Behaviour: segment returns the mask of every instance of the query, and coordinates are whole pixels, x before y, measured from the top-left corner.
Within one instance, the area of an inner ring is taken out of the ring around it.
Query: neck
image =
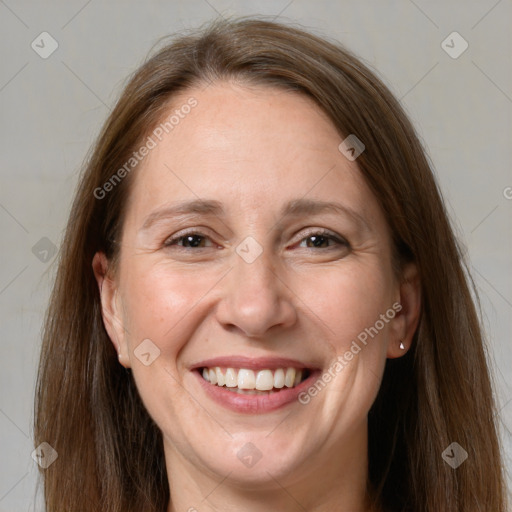
[[[350,440],[344,439],[343,444],[338,446],[325,446],[302,467],[293,468],[293,472],[273,472],[271,467],[267,468],[268,479],[253,484],[237,479],[235,468],[226,475],[217,475],[206,468],[199,468],[188,461],[177,452],[169,441],[164,440],[165,452],[171,499],[167,512],[217,512],[231,510],[242,510],[246,512],[261,512],[261,510],[278,510],[282,512],[333,512],[376,512],[371,507],[367,484],[367,428],[360,428]]]

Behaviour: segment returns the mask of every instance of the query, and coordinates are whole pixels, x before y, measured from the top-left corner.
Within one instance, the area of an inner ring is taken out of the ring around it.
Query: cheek
[[[196,406],[183,391],[179,368],[179,356],[193,333],[193,326],[198,324],[200,309],[197,304],[213,285],[203,274],[199,277],[190,272],[182,272],[170,269],[164,265],[151,263],[151,258],[126,258],[123,270],[124,274],[120,277],[126,338],[130,359],[131,369],[143,402],[150,415],[158,425],[167,425],[173,422],[172,418],[179,417],[179,410],[188,410]],[[145,365],[139,355],[150,352],[150,365]],[[158,349],[148,348],[147,340],[151,340]],[[140,350],[142,346],[146,347],[144,351]]]
[[[219,278],[216,272],[199,272],[188,269],[178,270],[160,262],[152,264],[149,257],[146,261],[135,261],[134,257],[125,264],[124,277],[121,278],[122,287],[123,313],[131,353],[142,340],[149,338],[157,345],[170,364],[175,363],[175,357],[188,340],[191,321],[200,322],[197,316],[202,309],[198,306],[202,300],[215,285]]]
[[[323,382],[316,382],[307,390],[308,396],[302,399],[312,400],[316,418],[326,424],[335,424],[338,432],[343,432],[356,427],[365,419],[378,391],[385,363],[390,323],[395,314],[392,308],[393,291],[391,275],[377,260],[372,264],[352,264],[348,265],[326,275],[318,272],[315,280],[317,284],[312,288],[312,282],[304,282],[309,290],[309,299],[308,306],[321,319],[324,326],[322,333],[324,337],[323,342],[329,345],[331,356],[331,363],[320,378]]]
[[[378,261],[367,263],[346,261],[346,265],[340,265],[336,268],[322,269],[309,273],[308,277],[301,281],[299,296],[305,297],[304,303],[321,321],[320,325],[324,324],[324,330],[336,354],[344,352],[351,343],[361,333],[376,323],[379,319],[392,305],[393,292],[391,275]],[[382,327],[379,322],[379,330],[384,334],[387,329],[387,322]]]

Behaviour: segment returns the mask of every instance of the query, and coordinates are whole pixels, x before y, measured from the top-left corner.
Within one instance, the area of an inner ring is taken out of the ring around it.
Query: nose
[[[226,328],[232,330],[238,330],[245,336],[254,338],[263,336],[272,328],[284,328],[292,326],[296,321],[297,314],[294,304],[294,295],[292,291],[279,275],[272,255],[264,250],[260,257],[249,263],[235,253],[234,258],[234,269],[228,273],[222,300],[217,309],[217,319]]]

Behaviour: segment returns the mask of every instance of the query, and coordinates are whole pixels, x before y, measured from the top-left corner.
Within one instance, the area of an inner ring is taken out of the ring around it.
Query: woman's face
[[[221,83],[189,90],[175,97],[164,121],[177,109],[182,113],[161,141],[153,135],[156,143],[134,173],[130,199],[123,228],[120,257],[113,280],[102,278],[102,254],[95,258],[95,268],[101,287],[106,326],[124,365],[131,368],[143,402],[163,434],[168,469],[198,477],[228,477],[239,486],[289,484],[363,467],[366,463],[366,416],[379,388],[386,357],[399,357],[401,340],[407,344],[412,329],[398,303],[404,302],[404,293],[392,270],[390,236],[384,215],[356,165],[337,148],[343,140],[325,114],[307,97],[275,89]],[[198,103],[192,109],[181,109],[192,96]]]

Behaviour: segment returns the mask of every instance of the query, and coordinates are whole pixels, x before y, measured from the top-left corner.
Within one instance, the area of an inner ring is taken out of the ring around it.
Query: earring
[[[402,341],[401,340],[399,347],[401,350],[405,350],[405,347]]]

